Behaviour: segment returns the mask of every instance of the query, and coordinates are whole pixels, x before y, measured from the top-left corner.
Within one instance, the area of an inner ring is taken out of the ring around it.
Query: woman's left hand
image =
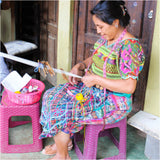
[[[88,87],[91,87],[95,85],[96,83],[96,75],[89,73],[86,74],[86,75],[82,77],[81,81]]]

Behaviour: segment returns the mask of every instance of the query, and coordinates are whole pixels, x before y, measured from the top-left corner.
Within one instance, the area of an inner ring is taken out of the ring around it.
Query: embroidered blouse
[[[143,67],[145,59],[145,55],[144,55],[142,47],[139,42],[139,40],[135,38],[133,38],[129,39],[122,40],[116,45],[115,49],[109,56],[109,54],[114,44],[113,44],[106,46],[106,44],[103,45],[94,53],[93,58],[93,62],[91,66],[91,68],[92,72],[98,75],[103,76],[103,65],[106,58],[108,57],[107,63],[106,66],[106,77],[110,79],[125,79],[129,78],[138,79],[138,75],[141,71]],[[95,49],[100,45],[102,44],[104,40],[102,39],[100,39],[95,43],[94,48]]]

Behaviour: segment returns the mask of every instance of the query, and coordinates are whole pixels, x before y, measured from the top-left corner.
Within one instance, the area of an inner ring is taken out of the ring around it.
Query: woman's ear
[[[114,26],[117,28],[119,27],[119,19],[115,19],[112,24]]]

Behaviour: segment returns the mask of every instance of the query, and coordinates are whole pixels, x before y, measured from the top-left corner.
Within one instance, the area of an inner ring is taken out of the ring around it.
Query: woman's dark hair
[[[93,15],[97,15],[95,16],[104,22],[107,23],[111,25],[115,19],[119,19],[119,22],[122,27],[126,27],[129,23],[130,19],[130,16],[128,12],[126,7],[125,6],[125,2],[121,0],[113,0],[115,1],[107,0],[100,0],[102,1],[98,2],[96,6],[91,10],[91,14]]]

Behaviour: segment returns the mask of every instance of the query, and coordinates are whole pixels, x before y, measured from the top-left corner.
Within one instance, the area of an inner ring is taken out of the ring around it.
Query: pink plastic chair
[[[84,138],[79,134],[81,133],[76,133],[74,138],[75,146],[75,151],[79,159],[96,159],[97,151],[98,138],[104,136],[108,136],[116,146],[119,150],[119,154],[111,157],[107,157],[103,159],[118,159],[123,160],[121,159],[126,159],[126,128],[127,124],[126,122],[126,118],[125,118],[120,121],[116,123],[104,125],[106,126],[102,132],[103,126],[103,124],[93,125],[94,124],[86,125],[85,136],[85,140],[83,150],[83,154],[80,150],[78,146],[77,142],[82,140]],[[112,129],[118,127],[119,129],[119,141],[114,137],[112,133]]]
[[[39,103],[36,103],[32,105],[18,105],[13,103],[9,100],[7,95],[5,91],[4,90],[0,107],[0,132],[1,130],[0,139],[1,153],[20,153],[33,152],[37,152],[42,150],[42,140],[39,139],[39,136],[41,132],[41,127],[39,123],[40,110],[39,109]],[[31,144],[10,145],[9,144],[9,128],[15,127],[16,126],[25,124],[31,122],[33,122],[32,123],[33,143]],[[11,121],[11,117],[13,117],[14,116],[27,116],[31,117],[31,121]]]

